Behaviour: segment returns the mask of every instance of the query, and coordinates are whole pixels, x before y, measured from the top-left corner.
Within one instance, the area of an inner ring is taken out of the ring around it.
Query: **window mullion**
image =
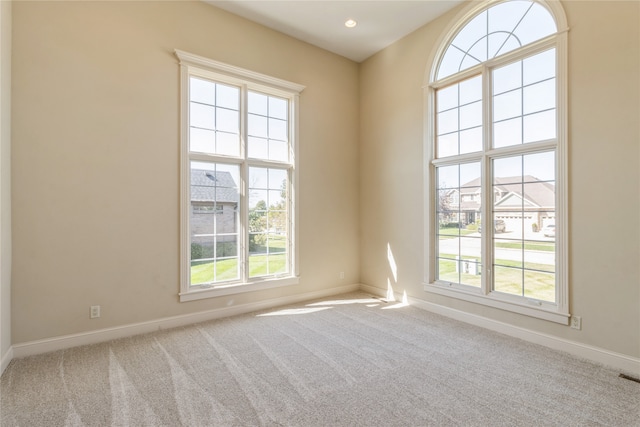
[[[492,288],[493,276],[492,266],[493,262],[493,252],[491,249],[491,243],[489,239],[492,227],[489,228],[491,212],[492,200],[490,164],[490,160],[486,153],[490,151],[492,146],[492,103],[491,90],[492,86],[491,71],[487,66],[483,66],[482,70],[483,110],[483,152],[481,164],[481,179],[482,183],[481,194],[481,223],[486,224],[483,228],[484,232],[481,237],[481,254],[484,273],[481,279],[481,292],[485,295],[489,294]]]
[[[248,196],[248,174],[249,174],[247,162],[248,142],[248,89],[245,83],[241,90],[241,107],[240,123],[241,145],[240,152],[242,162],[240,166],[240,199],[241,203],[240,216],[241,218],[239,230],[241,238],[241,247],[239,252],[241,257],[240,264],[240,275],[243,283],[248,282],[249,270],[248,266],[249,248],[249,219]]]

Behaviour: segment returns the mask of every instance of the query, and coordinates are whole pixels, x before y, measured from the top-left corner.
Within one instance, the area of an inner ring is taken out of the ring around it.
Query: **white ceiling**
[[[356,61],[360,62],[456,6],[465,0],[280,0],[202,0],[208,3],[296,38]],[[350,29],[345,27],[344,22],[349,19],[357,20],[357,27]]]

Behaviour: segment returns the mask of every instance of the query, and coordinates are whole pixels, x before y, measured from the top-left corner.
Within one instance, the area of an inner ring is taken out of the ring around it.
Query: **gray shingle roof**
[[[515,177],[503,177],[495,179],[495,188],[503,194],[501,200],[497,202],[496,207],[510,195],[516,195],[528,202],[539,207],[553,207],[555,204],[555,185],[551,182],[541,181],[535,177],[528,175],[523,177],[519,176]],[[479,177],[461,186],[461,194],[467,194],[476,193],[481,182]],[[470,202],[463,202],[461,208],[478,208],[480,203]],[[525,193],[523,196],[522,186],[521,182],[524,182],[524,189]],[[468,204],[468,206],[463,205]]]
[[[237,185],[229,172],[221,171],[214,172],[209,170],[191,169],[191,201],[202,202],[215,202],[238,203],[239,197]]]

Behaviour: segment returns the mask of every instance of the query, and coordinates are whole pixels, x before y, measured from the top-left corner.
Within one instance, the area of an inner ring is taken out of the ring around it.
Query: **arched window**
[[[427,85],[427,176],[426,290],[566,324],[568,320],[566,214],[566,19],[558,2],[517,0],[513,1],[492,1],[472,5],[444,36],[432,59]],[[452,203],[454,193],[459,203]]]

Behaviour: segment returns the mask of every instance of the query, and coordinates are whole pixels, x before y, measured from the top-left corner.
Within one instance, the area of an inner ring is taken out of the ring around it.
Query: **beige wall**
[[[389,280],[397,293],[406,291],[410,296],[547,334],[635,357],[640,356],[640,245],[639,106],[640,2],[593,2],[572,1],[563,3],[569,24],[569,173],[570,297],[571,313],[582,317],[582,331],[564,326],[428,293],[423,290],[423,189],[423,84],[428,58],[438,38],[461,8],[454,10],[377,54],[362,64],[360,78],[361,102],[361,159],[360,168],[361,190],[361,282],[386,289]],[[397,267],[397,284],[389,267],[387,245],[391,248]]]
[[[427,60],[443,30],[460,9],[451,11],[359,65],[198,2],[20,2],[13,4],[13,205],[13,344],[250,302],[259,299],[310,292],[357,282],[407,293],[411,296],[544,333],[636,357],[640,356],[640,261],[639,90],[639,4],[635,2],[568,2],[563,3],[569,22],[570,243],[571,311],[584,320],[581,332],[563,326],[431,294],[423,291],[423,84]],[[178,64],[172,52],[176,48],[305,85],[301,100],[300,191],[301,284],[295,287],[178,304]],[[102,318],[89,320],[89,305],[101,304]],[[2,292],[7,292],[5,269],[2,275]],[[398,270],[394,277],[389,252]],[[340,271],[347,272],[344,281],[337,278]]]
[[[0,359],[4,358],[11,346],[11,206],[11,25],[12,3],[7,1],[0,1],[0,8],[0,156]]]
[[[13,5],[13,314],[13,344],[241,304],[262,299],[307,293],[359,282],[357,121],[358,117],[358,64],[247,21],[200,2],[131,2],[18,2]],[[185,303],[178,303],[178,241],[179,67],[173,52],[175,48],[307,86],[300,99],[299,193],[300,225],[300,285],[278,289]],[[102,318],[89,320],[89,305],[102,305]]]

